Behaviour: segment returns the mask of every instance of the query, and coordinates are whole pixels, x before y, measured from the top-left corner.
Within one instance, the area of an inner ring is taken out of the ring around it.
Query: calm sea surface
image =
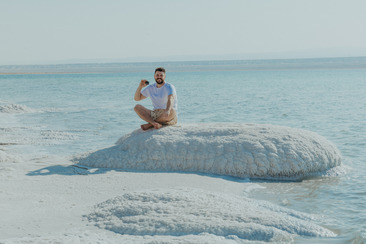
[[[141,122],[132,109],[136,103],[132,98],[141,78],[153,81],[153,71],[156,66],[165,66],[167,70],[167,81],[175,85],[179,100],[179,123],[233,122],[273,124],[305,129],[316,132],[334,143],[342,153],[345,173],[336,176],[314,178],[296,182],[259,181],[265,188],[252,192],[251,197],[270,201],[285,207],[321,216],[322,224],[338,234],[337,238],[297,239],[296,243],[365,243],[366,237],[366,89],[366,58],[333,59],[234,61],[115,64],[98,64],[47,66],[0,66],[0,73],[12,73],[21,72],[38,74],[22,74],[0,75],[0,105],[2,109],[0,113],[0,144],[20,144],[12,146],[26,158],[29,154],[71,156],[75,154],[111,145],[123,135],[137,128]],[[150,108],[150,100],[140,102]],[[59,74],[39,74],[45,72],[55,72]],[[82,72],[78,74],[65,74],[68,72]],[[11,126],[7,116],[12,116]]]

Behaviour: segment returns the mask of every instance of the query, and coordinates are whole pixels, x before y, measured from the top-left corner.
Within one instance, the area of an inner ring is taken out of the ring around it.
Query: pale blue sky
[[[366,12],[366,0],[192,0],[138,0],[132,1],[104,0],[0,0],[0,64],[31,64],[87,60],[116,61],[140,61],[221,58],[239,58],[274,57],[278,58],[290,56],[366,56]]]

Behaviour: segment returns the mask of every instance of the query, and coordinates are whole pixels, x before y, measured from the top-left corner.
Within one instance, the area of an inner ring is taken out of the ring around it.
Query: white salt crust
[[[96,151],[85,156],[74,159],[77,163],[91,167],[110,168],[117,168],[126,170],[192,172],[231,176],[243,178],[250,177],[257,178],[282,178],[298,176],[307,176],[314,173],[322,172],[334,167],[341,165],[341,155],[339,151],[333,144],[323,137],[313,132],[281,126],[254,124],[185,124],[178,126],[170,126],[157,130],[153,129],[148,131],[136,130],[120,138],[115,146]]]
[[[296,211],[283,208],[264,201],[252,200],[248,198],[194,189],[162,190],[153,190],[127,193],[96,205],[93,212],[85,216],[88,221],[101,228],[125,235],[140,235],[176,236],[199,235],[204,233],[235,240],[267,241],[291,241],[296,236],[304,236],[335,237],[334,233],[314,223],[310,216]]]

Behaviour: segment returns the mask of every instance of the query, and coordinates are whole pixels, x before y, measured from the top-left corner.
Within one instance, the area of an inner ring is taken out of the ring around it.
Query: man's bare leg
[[[146,108],[141,105],[136,105],[134,109],[140,118],[149,123],[141,125],[141,129],[145,130],[149,129],[153,127],[156,129],[160,129],[162,126],[161,124],[153,120],[151,116],[151,110],[150,110]]]
[[[146,124],[141,125],[141,129],[143,130],[147,130],[154,127],[152,124],[148,123]]]

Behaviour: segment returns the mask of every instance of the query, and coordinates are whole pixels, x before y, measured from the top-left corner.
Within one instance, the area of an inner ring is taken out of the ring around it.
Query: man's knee
[[[142,110],[143,108],[143,106],[139,104],[138,104],[134,107],[134,111],[137,112]]]

